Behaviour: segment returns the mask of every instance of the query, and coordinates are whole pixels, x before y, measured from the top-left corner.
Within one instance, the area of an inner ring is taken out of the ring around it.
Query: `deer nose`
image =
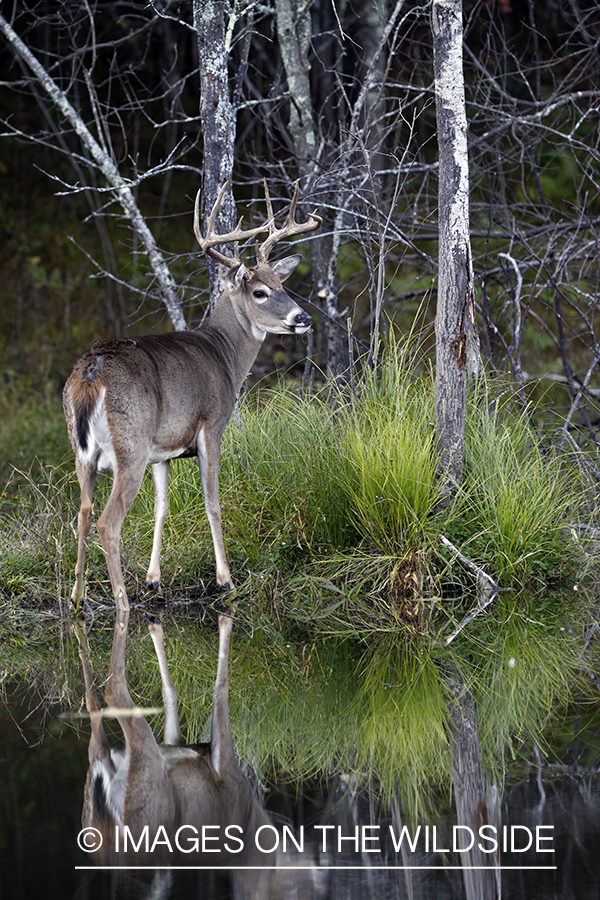
[[[295,328],[309,328],[312,324],[312,319],[310,315],[302,311],[294,317],[293,323]]]

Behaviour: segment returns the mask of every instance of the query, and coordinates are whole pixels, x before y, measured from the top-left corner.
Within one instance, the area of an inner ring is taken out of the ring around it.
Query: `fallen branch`
[[[446,547],[454,553],[459,560],[477,576],[477,593],[478,605],[468,613],[456,628],[444,641],[444,646],[448,646],[463,629],[478,615],[490,605],[502,589],[484,570],[463,554],[444,536],[440,534],[438,538]]]

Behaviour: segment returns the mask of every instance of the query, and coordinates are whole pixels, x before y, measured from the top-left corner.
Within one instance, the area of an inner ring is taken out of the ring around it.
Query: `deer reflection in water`
[[[103,725],[102,711],[91,670],[84,623],[79,620],[76,629],[86,689],[86,706],[91,718],[91,734],[82,819],[83,828],[96,828],[102,836],[102,848],[93,856],[99,865],[136,867],[149,866],[178,866],[235,867],[236,896],[255,898],[293,897],[310,899],[318,896],[316,873],[299,867],[311,865],[310,853],[282,853],[281,845],[275,852],[261,852],[257,845],[268,851],[278,841],[271,821],[256,799],[249,782],[236,760],[230,726],[228,697],[229,689],[228,665],[232,628],[232,616],[219,616],[219,652],[214,694],[210,743],[184,746],[178,718],[176,691],[167,665],[162,624],[151,621],[149,628],[159,663],[164,707],[164,744],[158,743],[145,717],[134,706],[126,680],[126,646],[130,610],[117,611],[105,701],[115,714],[125,738],[125,748],[110,747]]]

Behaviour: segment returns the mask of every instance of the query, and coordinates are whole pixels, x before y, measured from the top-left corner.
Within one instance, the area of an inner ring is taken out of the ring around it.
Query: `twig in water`
[[[478,605],[466,615],[457,627],[444,641],[444,646],[448,646],[463,629],[478,615],[490,605],[502,589],[484,570],[463,554],[444,536],[440,534],[437,539],[452,551],[463,564],[477,575],[477,591]]]

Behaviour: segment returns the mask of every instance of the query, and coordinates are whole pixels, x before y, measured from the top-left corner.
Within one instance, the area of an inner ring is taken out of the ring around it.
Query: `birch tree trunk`
[[[300,177],[305,179],[305,191],[310,192],[318,174],[317,148],[310,83],[310,71],[309,54],[311,34],[310,4],[300,0],[275,0],[278,39],[290,97],[290,115],[288,129],[296,156],[298,173]],[[327,378],[337,379],[344,376],[348,367],[348,357],[344,331],[340,328],[338,296],[334,271],[330,276],[332,247],[330,239],[325,235],[319,235],[310,240],[309,245],[313,283],[324,313],[321,318],[321,326]]]
[[[202,198],[202,223],[204,234],[209,215],[221,186],[232,179],[236,130],[236,111],[230,97],[228,72],[227,19],[228,8],[223,0],[194,0],[193,6],[194,24],[197,31],[200,85],[200,112],[204,144]],[[236,225],[236,212],[231,184],[224,196],[216,223],[217,234],[231,232]],[[214,260],[207,258],[210,292],[210,306],[211,312],[225,286],[225,270]],[[220,252],[226,252],[224,248],[219,247]]]
[[[474,290],[469,228],[469,181],[467,143],[467,125],[462,61],[462,0],[434,0],[432,8],[436,110],[439,158],[439,266],[436,323],[436,394],[435,415],[438,450],[440,455],[440,488],[443,494],[452,494],[461,479],[463,470],[466,390],[468,370],[476,371],[478,354],[474,314]]]
[[[478,352],[474,313],[474,294],[469,225],[469,181],[467,139],[467,126],[462,57],[462,0],[433,0],[432,13],[436,111],[439,154],[439,256],[438,299],[436,319],[436,435],[439,455],[439,486],[443,497],[454,493],[463,475],[466,392],[468,375],[477,372]],[[450,735],[453,782],[458,824],[469,827],[476,835],[480,826],[488,823],[485,795],[485,785],[473,698],[456,669],[451,668],[445,679],[449,690]],[[493,900],[496,896],[496,880],[490,855],[481,853],[478,837],[470,851],[461,854],[465,866],[463,873],[467,900]]]
[[[139,209],[132,191],[126,179],[121,176],[112,158],[96,139],[64,93],[46,71],[38,59],[34,56],[5,19],[0,14],[0,29],[9,42],[13,52],[25,62],[62,116],[68,121],[110,186],[146,251],[153,271],[161,290],[163,300],[175,330],[186,330],[187,326],[182,310],[177,286],[149,228]]]
[[[486,802],[485,780],[483,771],[476,716],[472,695],[466,687],[456,671],[452,669],[447,676],[447,684],[451,692],[451,698],[448,705],[450,716],[451,757],[454,794],[458,825],[468,826],[476,837],[471,849],[460,854],[464,866],[463,875],[467,900],[496,900],[496,873],[492,865],[496,862],[495,854],[482,852],[479,848],[480,841],[479,828],[490,823]],[[467,846],[470,841],[466,837],[463,846]]]

